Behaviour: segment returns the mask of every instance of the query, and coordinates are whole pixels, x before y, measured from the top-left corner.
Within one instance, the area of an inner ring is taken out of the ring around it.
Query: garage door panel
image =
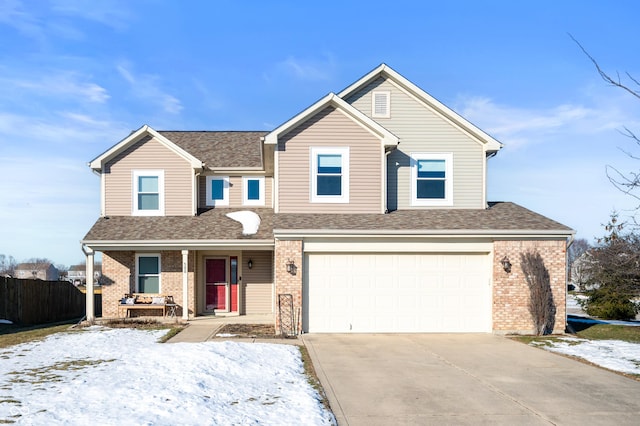
[[[306,298],[304,329],[309,332],[454,332],[491,331],[491,307],[490,268],[487,254],[369,254],[307,254],[306,259],[305,291],[309,292]]]

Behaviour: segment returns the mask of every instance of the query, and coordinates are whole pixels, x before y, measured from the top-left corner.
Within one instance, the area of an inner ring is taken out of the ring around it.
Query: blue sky
[[[489,164],[489,199],[515,202],[577,229],[577,236],[593,242],[615,207],[623,216],[632,214],[637,201],[617,191],[606,178],[605,167],[610,164],[624,171],[638,170],[640,160],[631,160],[622,151],[636,148],[620,131],[624,126],[640,131],[640,101],[603,83],[589,61],[567,34],[571,33],[611,73],[627,71],[640,78],[638,5],[635,1],[571,1],[367,1],[363,2],[237,1],[2,0],[0,8],[0,252],[18,260],[42,256],[67,265],[83,261],[79,242],[99,215],[99,180],[85,164],[144,123],[160,130],[266,130],[274,128],[331,91],[336,93],[381,63],[385,63],[502,142],[505,147]]]

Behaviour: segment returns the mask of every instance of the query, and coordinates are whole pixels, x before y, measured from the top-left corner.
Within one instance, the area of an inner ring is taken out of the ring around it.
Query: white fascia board
[[[330,93],[317,102],[291,119],[272,131],[264,137],[264,143],[273,145],[277,144],[279,136],[285,134],[312,116],[328,106],[332,106],[344,113],[348,117],[358,124],[362,125],[366,129],[380,139],[385,146],[397,146],[399,138],[355,108],[333,93]]]
[[[88,163],[90,168],[97,171],[102,170],[104,164],[122,151],[138,141],[145,135],[149,135],[156,139],[165,146],[172,151],[189,162],[194,169],[202,169],[203,165],[201,161],[196,158],[147,125],[143,126],[110,148],[102,154]]]
[[[202,249],[214,250],[219,249],[230,250],[234,249],[243,250],[250,248],[253,250],[265,250],[274,248],[275,244],[273,239],[267,240],[82,240],[81,244],[94,250],[100,251],[113,250],[149,250],[153,249],[157,250]]]
[[[482,143],[485,152],[490,151],[497,151],[501,149],[503,145],[498,141],[480,129],[439,101],[411,82],[391,68],[383,63],[367,74],[340,92],[338,96],[344,99],[379,77],[387,78],[397,86],[412,95],[420,101],[428,106],[443,117],[474,137]]]
[[[369,238],[392,237],[396,237],[400,236],[412,238],[437,237],[457,237],[461,238],[482,236],[487,237],[531,238],[535,237],[542,238],[555,238],[562,237],[567,238],[575,235],[576,231],[558,230],[435,230],[431,231],[419,230],[344,230],[302,229],[291,230],[283,229],[274,229],[273,233],[276,238],[281,236],[292,237],[299,237],[320,236],[332,238],[349,238],[355,236]]]

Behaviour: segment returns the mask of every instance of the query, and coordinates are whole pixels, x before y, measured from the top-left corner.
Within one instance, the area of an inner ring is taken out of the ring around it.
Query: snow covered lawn
[[[547,350],[564,354],[578,357],[605,368],[612,370],[630,374],[640,375],[640,344],[627,342],[616,340],[592,340],[570,337],[563,337],[557,339],[541,340],[532,342],[531,345],[541,347]]]
[[[159,344],[157,340],[165,334],[166,330],[113,329],[92,327],[84,331],[54,334],[43,340],[0,349],[0,423],[15,422],[19,424],[122,425],[223,424],[314,425],[334,424],[333,415],[323,407],[316,392],[307,382],[298,347],[288,345],[224,342]]]

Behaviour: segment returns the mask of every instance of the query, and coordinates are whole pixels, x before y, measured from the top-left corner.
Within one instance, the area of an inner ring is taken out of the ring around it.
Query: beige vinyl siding
[[[382,213],[382,149],[380,140],[339,111],[332,107],[328,107],[314,116],[280,139],[278,146],[278,182],[279,212],[350,213]],[[311,170],[310,147],[349,147],[349,203],[310,203],[310,176]]]
[[[193,172],[189,163],[154,138],[146,137],[119,154],[105,165],[104,171],[105,187],[105,215],[110,216],[127,216],[132,214],[133,194],[133,170],[164,170],[164,190],[165,216],[171,216],[192,215],[192,176]]]
[[[229,206],[223,206],[220,208],[238,208],[245,207],[243,204],[243,176],[235,175],[227,175],[219,174],[216,176],[229,176],[230,183],[229,192]],[[206,176],[204,175],[199,176],[198,185],[199,190],[198,203],[198,208],[211,208],[206,203],[207,190],[206,185]],[[265,187],[265,202],[264,206],[247,206],[250,207],[264,207],[273,208],[272,202],[273,198],[273,177],[268,176],[264,177]],[[244,175],[244,177],[258,177],[261,175]]]
[[[253,314],[272,313],[274,304],[273,289],[273,253],[269,251],[259,251],[251,252],[245,251],[242,255],[242,279],[244,295],[243,297],[241,311],[246,314]],[[247,264],[250,258],[253,265],[252,269],[248,269]]]
[[[390,118],[375,118],[376,121],[400,138],[400,143],[397,149],[388,156],[388,210],[417,208],[419,209],[440,207],[411,207],[411,192],[410,153],[453,153],[453,208],[484,208],[483,190],[484,180],[483,164],[486,160],[481,144],[392,83],[382,78],[376,80],[345,100],[368,116],[372,117],[371,104],[372,91],[382,90],[391,92],[390,110]]]

